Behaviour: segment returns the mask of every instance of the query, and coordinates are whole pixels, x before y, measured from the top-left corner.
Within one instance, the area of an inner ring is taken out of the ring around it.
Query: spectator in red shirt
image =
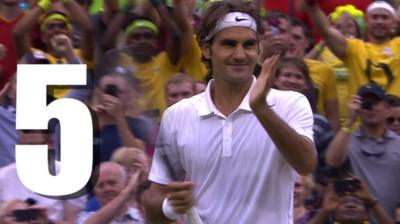
[[[15,46],[13,40],[12,30],[15,25],[24,14],[22,10],[19,6],[20,2],[19,0],[0,0],[0,55],[0,88],[1,90],[4,86],[10,79],[16,70],[17,59],[16,58]]]

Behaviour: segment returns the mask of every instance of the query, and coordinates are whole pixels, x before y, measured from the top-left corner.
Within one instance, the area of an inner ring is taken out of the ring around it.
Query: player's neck
[[[252,82],[245,83],[240,85],[231,85],[221,81],[215,80],[214,85],[211,92],[212,99],[217,109],[223,114],[227,117],[238,108],[248,91],[250,87]]]

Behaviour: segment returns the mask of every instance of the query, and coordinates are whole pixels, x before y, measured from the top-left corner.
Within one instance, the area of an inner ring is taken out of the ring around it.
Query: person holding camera
[[[101,143],[100,156],[100,162],[109,161],[113,152],[118,148],[122,146],[133,147],[140,149],[144,151],[152,148],[152,138],[151,134],[156,126],[150,120],[143,117],[138,109],[138,98],[136,90],[136,82],[125,68],[117,66],[104,71],[95,88],[91,107],[96,114],[97,122],[97,127],[100,132]]]
[[[340,224],[344,224],[348,223],[353,224],[362,224],[369,223],[368,211],[372,211],[377,219],[377,223],[388,224],[395,223],[386,212],[377,199],[371,194],[366,185],[360,178],[353,176],[349,178],[337,180],[328,184],[324,197],[322,207],[309,222],[309,224],[324,224],[329,220]]]
[[[47,215],[47,210],[46,208],[34,205],[29,205],[28,201],[23,201],[19,199],[14,199],[4,202],[0,207],[0,223],[3,224],[50,224],[54,222],[50,221]]]
[[[26,207],[31,206],[28,208],[40,208],[41,211],[32,211],[20,214],[26,218],[27,213],[31,217],[36,215],[31,213],[41,213],[46,212],[46,217],[51,221],[57,223],[69,223],[74,221],[78,213],[82,210],[84,197],[72,198],[50,198],[36,193],[27,188],[21,181],[18,176],[16,163],[12,163],[0,169],[0,207],[4,208],[7,207],[7,202],[16,199],[26,202]],[[56,161],[54,162],[55,158],[54,147],[54,137],[51,131],[35,130],[26,130],[19,132],[19,136],[18,143],[23,145],[28,144],[34,145],[41,144],[48,145],[49,153],[48,151],[49,172],[53,174],[58,172],[60,168],[60,164]],[[0,219],[0,223],[3,224],[3,223]]]
[[[400,197],[400,192],[398,188],[400,185],[400,176],[397,171],[400,170],[400,138],[398,135],[386,128],[386,121],[388,110],[388,106],[385,100],[386,96],[384,90],[379,86],[375,84],[362,85],[358,90],[358,95],[353,96],[350,101],[348,106],[349,112],[349,119],[346,126],[342,127],[328,147],[326,154],[326,164],[330,166],[350,171],[364,180],[372,193],[382,205],[390,216],[394,218],[396,204],[397,204]],[[360,127],[353,132],[353,126],[358,116],[360,119]]]

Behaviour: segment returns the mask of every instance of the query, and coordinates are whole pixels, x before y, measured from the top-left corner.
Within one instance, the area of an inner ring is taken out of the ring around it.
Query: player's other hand
[[[175,212],[179,214],[183,214],[187,212],[190,208],[194,206],[195,203],[193,191],[194,184],[191,182],[186,182],[173,182],[168,185],[167,186],[167,197],[170,204],[173,208]]]

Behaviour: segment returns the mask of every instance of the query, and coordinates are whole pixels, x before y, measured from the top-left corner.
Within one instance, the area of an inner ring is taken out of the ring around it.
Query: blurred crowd
[[[150,185],[147,179],[156,142],[161,117],[166,108],[184,99],[206,91],[211,77],[209,61],[205,60],[197,37],[206,35],[197,29],[202,20],[202,12],[220,0],[92,0],[0,0],[0,223],[149,223],[140,197]],[[310,176],[298,176],[294,187],[293,218],[295,224],[315,223],[400,223],[400,13],[397,9],[397,1],[347,1],[328,10],[323,5],[330,1],[307,0],[286,1],[287,11],[275,11],[267,1],[240,0],[259,9],[265,32],[259,35],[259,62],[253,74],[258,78],[264,60],[279,52],[280,58],[273,85],[275,89],[300,92],[306,96],[314,113],[314,142],[318,152],[318,167]],[[15,161],[15,144],[48,144],[50,172],[58,173],[60,154],[60,131],[58,122],[50,122],[47,131],[16,131],[16,78],[17,64],[85,64],[87,69],[87,86],[81,87],[50,86],[47,91],[47,104],[62,97],[83,101],[90,109],[95,119],[94,147],[96,168],[86,193],[74,198],[49,198],[36,194],[25,187],[18,178]],[[298,11],[307,16],[298,16]]]

